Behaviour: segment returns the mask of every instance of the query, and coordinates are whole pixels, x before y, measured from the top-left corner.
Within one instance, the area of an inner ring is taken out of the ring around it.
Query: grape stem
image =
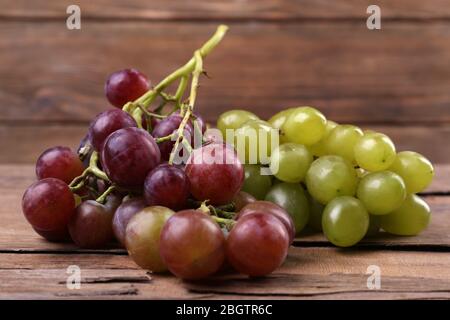
[[[101,195],[95,200],[97,202],[103,204],[109,194],[116,190],[116,186],[112,185]]]
[[[236,221],[232,219],[222,218],[217,216],[213,216],[212,214],[211,218],[217,222],[220,226],[225,227],[226,227],[228,231],[230,231],[236,223]]]
[[[99,169],[98,164],[98,154],[95,150],[91,155],[89,163],[89,167],[85,169],[83,173],[79,176],[73,179],[69,186],[72,192],[78,191],[80,189],[84,186],[85,182],[85,178],[90,174],[91,174],[99,178],[108,182],[111,182],[106,174],[106,173]]]

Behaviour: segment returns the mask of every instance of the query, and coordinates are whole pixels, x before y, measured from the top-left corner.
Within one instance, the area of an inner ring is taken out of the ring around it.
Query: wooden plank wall
[[[154,83],[188,59],[192,53],[214,30],[218,23],[228,23],[231,28],[225,40],[205,62],[210,79],[202,78],[198,109],[210,122],[228,108],[246,108],[265,118],[285,107],[299,105],[315,105],[329,117],[340,122],[354,122],[365,127],[384,131],[393,137],[400,149],[416,149],[439,163],[448,163],[450,159],[450,23],[450,0],[419,1],[415,0],[378,1],[354,0],[330,1],[315,0],[205,1],[162,0],[98,1],[81,0],[76,2],[82,9],[82,30],[68,31],[65,26],[66,7],[74,1],[63,0],[53,1],[0,0],[0,156],[0,163],[32,163],[44,148],[59,144],[75,147],[93,116],[108,107],[103,92],[103,83],[109,72],[131,66],[145,71]],[[382,30],[370,32],[366,27],[366,7],[377,3],[382,9]]]

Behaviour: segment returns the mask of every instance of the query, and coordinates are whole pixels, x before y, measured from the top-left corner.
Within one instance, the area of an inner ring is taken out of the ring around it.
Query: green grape
[[[273,128],[277,129],[281,129],[288,117],[295,108],[291,108],[284,110],[277,113],[268,120],[268,122]],[[280,136],[280,144],[288,142],[285,136],[281,131]]]
[[[401,206],[406,197],[406,187],[401,177],[393,172],[387,171],[382,171],[380,172],[375,172],[365,175],[360,181],[357,190],[357,197],[362,201],[369,213],[376,215],[383,215],[387,214]]]
[[[417,235],[427,227],[430,221],[431,212],[427,203],[415,194],[409,194],[401,207],[386,215],[380,216],[380,222],[381,228],[387,232],[395,235],[408,236]]]
[[[268,164],[272,149],[278,146],[278,133],[268,122],[261,120],[249,120],[240,127],[236,132],[234,144],[239,157],[242,162],[249,164]]]
[[[259,120],[258,116],[248,111],[242,110],[230,110],[223,113],[219,116],[217,123],[217,127],[221,132],[223,136],[224,142],[226,138],[226,129],[231,129],[236,130],[249,120]]]
[[[277,204],[283,208],[290,214],[293,219],[296,231],[296,235],[300,233],[306,225],[309,218],[309,205],[307,197],[303,187],[299,184],[286,183],[282,182],[284,183],[279,183],[273,186],[268,193],[265,198],[266,201],[270,201]]]
[[[369,225],[369,215],[361,201],[353,197],[345,196],[334,198],[325,208],[322,217],[322,227],[324,233],[330,242],[339,247],[348,247],[356,244],[366,235]]]
[[[318,156],[317,157],[326,155],[327,154],[326,143],[327,139],[332,131],[338,124],[328,119],[327,123],[325,133],[321,140],[318,142],[308,147],[308,148],[314,156]]]
[[[374,236],[378,234],[380,230],[381,218],[381,216],[377,215],[373,215],[369,214],[369,226],[367,231],[365,237],[370,237]]]
[[[334,128],[328,137],[326,141],[326,149],[328,154],[337,155],[342,157],[353,163],[355,162],[354,152],[354,148],[356,144],[363,135],[362,129],[352,125],[339,125]]]
[[[392,164],[396,157],[396,150],[394,144],[388,136],[380,133],[369,133],[371,134],[366,134],[356,142],[354,149],[354,154],[356,162],[363,169],[370,171],[380,171],[388,169]]]
[[[258,165],[244,165],[245,173],[245,178],[244,183],[241,190],[250,194],[259,200],[263,200],[268,192],[272,186],[272,180],[271,176],[267,175],[261,175],[261,167]]]
[[[313,160],[313,157],[309,151],[303,145],[292,143],[287,143],[281,145],[272,152],[270,164],[270,169],[277,179],[286,182],[295,183],[302,182]]]
[[[352,196],[355,194],[358,180],[355,170],[349,162],[343,158],[338,156],[324,156],[315,160],[308,171],[306,177],[306,182],[307,188],[312,197],[313,197],[322,204],[326,204],[338,196]]]
[[[434,168],[430,161],[420,154],[412,151],[404,151],[398,153],[394,162],[389,169],[402,177],[405,183],[407,192],[410,194],[421,192],[430,184],[434,176]]]
[[[324,209],[325,206],[317,201],[307,193],[307,197],[309,202],[310,214],[308,222],[308,226],[310,226],[313,230],[318,231],[322,231],[322,217]]]
[[[311,107],[299,107],[293,110],[282,127],[282,131],[284,132],[287,141],[306,145],[307,146],[315,144],[322,138],[325,133],[327,120],[323,114],[317,110]]]

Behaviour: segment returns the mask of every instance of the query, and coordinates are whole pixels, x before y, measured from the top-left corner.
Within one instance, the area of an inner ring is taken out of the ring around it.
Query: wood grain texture
[[[450,42],[449,23],[444,21],[425,24],[386,22],[381,32],[368,31],[363,21],[346,21],[338,23],[231,23],[230,33],[205,62],[205,67],[212,79],[202,78],[197,108],[207,119],[214,119],[222,112],[231,108],[248,108],[265,118],[288,106],[311,105],[318,107],[329,117],[339,122],[446,123],[450,122]],[[103,95],[103,84],[108,74],[115,70],[132,66],[146,72],[155,83],[187,60],[195,49],[209,37],[216,27],[216,23],[199,23],[136,22],[84,21],[81,31],[68,31],[62,22],[53,21],[42,23],[14,21],[0,21],[0,100],[1,105],[0,122],[8,123],[44,121],[87,122],[108,105]]]
[[[80,0],[76,2],[82,10],[83,17],[99,19],[101,18],[128,19],[171,20],[265,20],[282,22],[291,20],[310,19],[363,18],[367,17],[366,8],[375,2],[368,0],[347,0],[335,1],[313,0],[269,0],[247,1],[232,0],[196,1],[173,0],[169,1],[159,0],[146,1],[138,0],[130,0],[125,2],[118,0]],[[415,0],[398,0],[394,1],[384,0],[379,0],[375,3],[382,8],[383,18],[391,19],[412,18],[418,19],[443,18],[450,18],[450,9],[446,0],[419,1]],[[74,3],[69,0],[50,1],[46,0],[29,1],[23,0],[3,0],[1,16],[12,18],[31,18],[35,19],[50,18],[65,18],[67,6]]]

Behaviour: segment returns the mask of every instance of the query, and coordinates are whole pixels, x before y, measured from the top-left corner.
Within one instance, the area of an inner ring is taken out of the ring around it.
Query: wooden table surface
[[[81,30],[66,29],[66,7],[74,2],[70,0],[0,0],[0,298],[130,298],[134,299],[151,298],[300,298],[311,299],[358,298],[430,298],[450,298],[450,147],[450,7],[447,0],[378,0],[382,15],[382,30],[371,31],[366,28],[367,8],[373,0],[318,1],[314,0],[264,0],[254,1],[210,0],[206,1],[164,0],[76,0],[81,9]],[[57,145],[77,146],[92,118],[108,106],[102,90],[107,75],[116,70],[131,67],[144,71],[154,84],[187,60],[195,49],[206,40],[220,23],[229,23],[230,29],[222,44],[204,61],[210,79],[202,77],[196,109],[210,122],[214,122],[220,113],[231,108],[246,108],[266,119],[283,108],[300,105],[317,106],[327,117],[340,123],[352,123],[389,134],[399,150],[417,150],[438,164],[436,179],[425,195],[433,210],[432,222],[427,231],[417,237],[398,237],[386,236],[365,240],[357,248],[345,250],[334,248],[320,235],[306,235],[297,239],[284,266],[265,279],[253,280],[231,273],[223,274],[202,283],[186,283],[167,275],[150,275],[136,267],[123,250],[115,248],[99,251],[80,250],[71,245],[52,244],[40,239],[27,224],[21,213],[20,202],[23,191],[34,179],[33,164],[43,149]],[[83,282],[80,290],[67,290],[66,285],[68,265],[79,265]],[[370,264],[381,267],[381,290],[368,290],[366,270]]]

